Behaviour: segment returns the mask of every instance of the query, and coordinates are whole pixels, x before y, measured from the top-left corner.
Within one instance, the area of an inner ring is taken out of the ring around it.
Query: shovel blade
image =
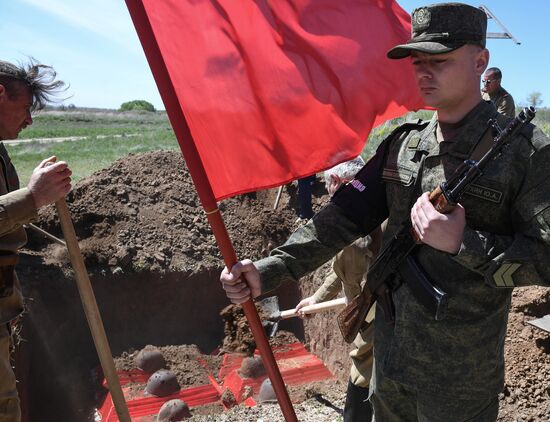
[[[262,320],[262,325],[267,336],[270,338],[274,337],[278,330],[278,322],[268,321],[264,320],[263,322]]]
[[[256,302],[257,307],[259,311],[259,315],[262,320],[262,325],[268,337],[274,337],[277,332],[278,328],[278,322],[281,318],[280,317],[280,313],[278,300],[277,296],[271,296]]]
[[[260,317],[268,321],[276,322],[280,320],[280,312],[278,300],[277,296],[272,296],[263,299],[257,302],[257,306],[260,312]]]
[[[541,318],[529,321],[526,321],[530,324],[540,329],[550,333],[550,314],[548,314]]]

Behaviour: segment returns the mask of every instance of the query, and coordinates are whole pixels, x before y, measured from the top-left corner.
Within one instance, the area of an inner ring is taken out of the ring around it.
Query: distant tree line
[[[145,111],[154,112],[156,111],[154,106],[149,102],[144,100],[132,100],[134,101],[130,101],[122,103],[119,109],[119,111]]]

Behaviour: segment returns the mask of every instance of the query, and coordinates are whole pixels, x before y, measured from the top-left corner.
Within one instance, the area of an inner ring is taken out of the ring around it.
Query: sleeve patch
[[[382,179],[385,181],[396,182],[401,184],[405,186],[410,186],[413,182],[414,178],[414,174],[412,170],[407,169],[403,168],[397,169],[387,167],[383,169],[382,175]]]
[[[513,274],[520,268],[522,264],[518,263],[504,263],[493,273],[493,279],[497,287],[504,288],[510,288],[515,286],[513,279]]]

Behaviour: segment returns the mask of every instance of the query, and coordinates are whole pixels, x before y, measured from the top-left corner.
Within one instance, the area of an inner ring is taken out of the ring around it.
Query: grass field
[[[100,169],[107,167],[114,161],[129,154],[164,149],[179,149],[175,136],[164,112],[119,112],[111,110],[78,110],[72,111],[45,111],[35,117],[33,125],[21,132],[19,140],[27,139],[30,141],[14,145],[7,144],[6,147],[18,171],[22,184],[26,184],[34,168],[43,159],[53,155],[69,163],[73,172],[73,180],[77,181]],[[54,141],[54,138],[64,138],[66,137],[86,137],[79,140]]]
[[[75,182],[100,169],[107,167],[114,161],[129,154],[163,149],[164,150],[179,149],[175,136],[169,123],[165,112],[120,112],[112,110],[90,109],[77,109],[69,111],[50,110],[42,112],[35,117],[33,125],[23,131],[18,139],[30,141],[15,145],[5,144],[19,173],[22,185],[26,184],[35,166],[43,159],[53,155],[70,163]],[[421,111],[388,121],[373,130],[361,155],[367,160],[372,155],[382,140],[404,121],[418,118],[429,119],[433,113],[426,111]],[[538,111],[535,123],[550,136],[550,109],[544,108]],[[68,137],[84,137],[84,139],[59,141]]]

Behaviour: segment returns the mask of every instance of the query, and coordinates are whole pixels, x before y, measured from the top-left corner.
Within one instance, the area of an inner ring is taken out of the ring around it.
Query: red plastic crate
[[[238,372],[243,360],[243,356],[236,354],[225,354],[217,379],[223,380],[219,384],[212,374],[208,374],[209,384],[203,386],[187,388],[172,395],[160,398],[143,395],[144,387],[141,391],[130,393],[127,383],[147,384],[148,375],[142,371],[137,370],[117,372],[127,404],[130,415],[133,421],[146,422],[153,421],[152,416],[157,414],[163,404],[167,401],[173,399],[180,399],[186,402],[190,408],[215,403],[226,406],[220,401],[220,397],[227,388],[232,392],[237,402],[253,407],[256,403],[252,397],[242,400],[242,396],[246,387],[250,385],[254,394],[258,394],[261,384],[266,376],[255,378],[241,378]],[[290,385],[297,385],[332,378],[332,374],[318,357],[308,352],[300,342],[273,348],[275,358],[285,384]],[[116,422],[118,419],[109,392],[99,411],[103,422]],[[200,358],[198,363],[207,369],[206,363]],[[256,350],[255,355],[259,355],[259,351]]]
[[[147,416],[156,415],[165,402],[174,399],[180,399],[187,403],[191,408],[207,404],[215,403],[219,401],[220,395],[213,385],[209,384],[203,386],[187,388],[169,396],[161,397],[145,397],[135,398],[126,402],[131,419],[136,421],[145,422],[145,420],[139,419],[133,419]],[[108,394],[102,406],[99,410],[103,422],[117,422],[118,418],[110,394]],[[125,397],[127,392],[123,390]]]

